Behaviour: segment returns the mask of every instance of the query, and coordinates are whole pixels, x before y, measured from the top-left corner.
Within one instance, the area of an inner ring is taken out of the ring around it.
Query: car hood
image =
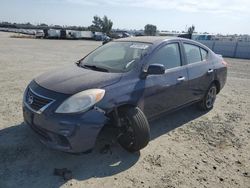
[[[75,65],[69,67],[60,69],[55,71],[51,71],[43,74],[34,79],[36,83],[45,88],[54,91],[61,93],[68,94],[74,94],[87,89],[100,88],[113,84],[120,81],[122,74],[123,73],[111,73],[96,71],[79,67]]]

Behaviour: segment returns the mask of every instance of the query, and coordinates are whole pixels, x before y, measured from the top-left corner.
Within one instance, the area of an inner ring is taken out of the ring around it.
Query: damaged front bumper
[[[107,123],[108,119],[103,112],[95,108],[92,109],[84,113],[80,114],[69,115],[52,113],[48,114],[38,113],[33,112],[24,102],[23,105],[23,115],[25,123],[29,125],[37,134],[39,137],[41,142],[50,148],[66,152],[74,153],[78,153],[88,151],[94,147],[96,139],[99,133],[103,126]]]

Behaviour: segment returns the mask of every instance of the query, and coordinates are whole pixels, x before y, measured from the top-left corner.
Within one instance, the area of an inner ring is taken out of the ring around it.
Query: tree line
[[[113,24],[112,20],[110,19],[105,15],[102,18],[97,15],[96,14],[93,18],[92,24],[91,25],[87,27],[79,26],[68,26],[52,25],[48,25],[44,23],[39,24],[35,25],[28,22],[29,23],[16,23],[4,22],[0,22],[0,27],[8,28],[27,29],[62,29],[75,30],[84,31],[88,30],[95,32],[102,32],[107,34],[108,35],[110,34],[112,30]],[[157,26],[151,24],[147,24],[144,28],[144,35],[151,36],[155,36],[157,33]],[[190,28],[189,26],[187,33],[192,35],[195,30],[195,26],[193,24]]]

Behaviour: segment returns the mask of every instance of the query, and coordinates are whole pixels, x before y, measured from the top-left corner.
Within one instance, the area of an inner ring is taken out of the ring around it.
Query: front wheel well
[[[111,115],[117,111],[121,111],[120,110],[125,108],[136,107],[136,105],[130,104],[122,104],[120,105],[119,105],[115,107],[108,112],[108,115]]]
[[[118,127],[120,123],[119,122],[119,112],[123,111],[126,108],[136,107],[135,105],[129,104],[123,104],[119,105],[115,107],[107,114],[111,121],[110,121],[112,125],[117,126],[118,124]]]

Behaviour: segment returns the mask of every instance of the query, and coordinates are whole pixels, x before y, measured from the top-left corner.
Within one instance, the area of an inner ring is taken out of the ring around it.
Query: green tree
[[[144,30],[144,34],[150,36],[155,36],[156,35],[157,27],[156,26],[151,24],[147,24],[146,26],[145,24]]]
[[[195,26],[193,24],[192,26],[188,28],[188,34],[192,35],[193,34],[195,30]]]
[[[100,32],[101,31],[102,21],[100,17],[96,15],[93,17],[92,25],[90,27],[89,25],[89,29],[92,31],[95,31]]]
[[[112,28],[113,24],[113,22],[109,19],[107,19],[109,18],[105,15],[102,20],[102,32],[108,34],[109,34]]]
[[[102,31],[104,33],[109,34],[112,28],[113,24],[113,23],[110,19],[109,20],[107,16],[104,16],[102,20],[98,15],[97,17],[97,15],[93,17],[93,21],[91,22],[93,23],[90,27],[89,25],[89,29],[92,31],[96,31],[98,32]]]

